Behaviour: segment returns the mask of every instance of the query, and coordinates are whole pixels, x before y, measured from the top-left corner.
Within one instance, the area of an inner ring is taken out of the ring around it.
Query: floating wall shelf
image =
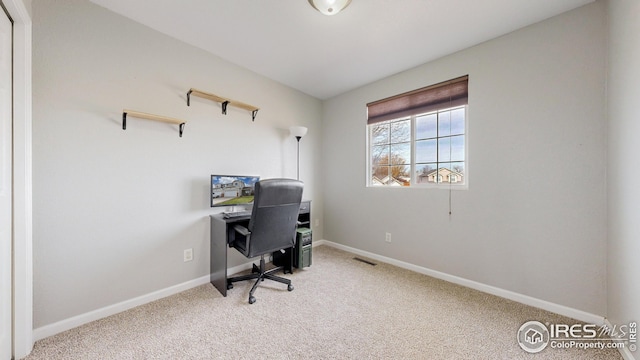
[[[186,123],[185,121],[169,117],[151,114],[137,111],[127,110],[123,110],[122,125],[123,130],[126,130],[126,122],[127,116],[146,119],[170,123],[179,125],[179,136],[182,137],[184,127]]]
[[[192,88],[187,92],[187,105],[190,106],[190,99],[191,95],[192,95],[207,99],[217,102],[221,103],[222,107],[222,114],[226,114],[227,106],[230,105],[250,111],[252,114],[252,121],[255,121],[256,116],[259,108],[254,106],[237,101],[229,99],[224,98],[217,95],[200,90]]]

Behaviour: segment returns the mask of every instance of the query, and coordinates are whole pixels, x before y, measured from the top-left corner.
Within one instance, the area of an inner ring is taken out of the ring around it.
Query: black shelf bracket
[[[227,113],[227,105],[231,102],[229,101],[224,101],[221,103],[222,109],[222,114],[226,115]]]
[[[257,117],[258,110],[253,110],[252,113],[252,121],[255,121],[256,115]]]
[[[190,106],[190,100],[191,94],[193,90],[189,90],[186,95],[187,95],[187,106]]]

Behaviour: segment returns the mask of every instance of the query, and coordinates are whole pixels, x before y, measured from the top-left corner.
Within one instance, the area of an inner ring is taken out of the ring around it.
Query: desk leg
[[[277,251],[272,253],[273,265],[283,268],[283,273],[293,273],[293,248],[289,248],[282,251]]]
[[[285,250],[285,256],[287,260],[283,270],[283,273],[287,273],[287,272],[291,274],[293,273],[293,258],[294,254],[293,247],[290,248],[286,249]]]
[[[210,253],[210,282],[225,298],[227,294],[227,237],[226,230],[227,226],[226,222],[211,216]]]

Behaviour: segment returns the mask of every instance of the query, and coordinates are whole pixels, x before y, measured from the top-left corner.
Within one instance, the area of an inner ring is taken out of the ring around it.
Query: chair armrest
[[[246,227],[239,225],[234,225],[234,234],[239,236],[234,236],[235,238],[234,242],[232,246],[238,250],[246,256],[247,255],[251,239],[251,233]]]
[[[247,236],[251,234],[251,233],[246,227],[239,225],[235,225],[234,228],[235,231],[246,237]]]

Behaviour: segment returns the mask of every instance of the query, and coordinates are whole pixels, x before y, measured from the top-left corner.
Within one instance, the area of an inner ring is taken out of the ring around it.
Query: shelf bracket
[[[126,130],[127,115],[134,117],[146,119],[170,123],[179,125],[179,136],[182,137],[184,129],[186,122],[181,120],[164,116],[157,115],[135,111],[128,110],[124,110],[122,117],[122,126],[123,130]]]
[[[257,115],[258,109],[254,110],[252,112],[252,121],[255,121],[255,119]]]
[[[222,109],[222,114],[226,115],[227,113],[227,105],[231,102],[227,100],[221,103]]]
[[[187,93],[186,96],[187,94],[187,106],[190,106],[190,100],[191,94],[193,90],[190,89]]]

